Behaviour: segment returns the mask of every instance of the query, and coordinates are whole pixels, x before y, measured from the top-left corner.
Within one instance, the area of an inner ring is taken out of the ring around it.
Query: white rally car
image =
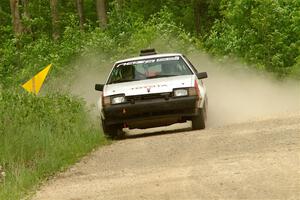
[[[146,128],[170,125],[175,123],[184,122],[188,120],[192,120],[192,128],[195,130],[205,128],[207,104],[208,106],[206,89],[201,79],[207,78],[207,72],[198,73],[196,69],[184,55],[176,53],[168,54],[157,54],[154,49],[148,49],[142,50],[140,56],[119,61],[115,63],[105,84],[96,84],[95,89],[102,92],[98,105],[101,117],[103,130],[107,136],[114,137],[120,136],[123,128]]]

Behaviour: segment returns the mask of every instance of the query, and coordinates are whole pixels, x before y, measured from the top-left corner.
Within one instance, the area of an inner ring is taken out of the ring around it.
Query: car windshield
[[[116,65],[112,71],[109,78],[107,84],[119,83],[124,82],[135,81],[149,79],[166,77],[182,75],[191,75],[192,71],[190,69],[180,56],[171,56],[169,57],[164,57],[151,59],[139,60],[121,63]]]

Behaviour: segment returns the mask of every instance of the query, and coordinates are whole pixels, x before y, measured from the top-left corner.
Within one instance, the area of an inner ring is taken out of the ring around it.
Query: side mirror
[[[197,73],[197,78],[199,79],[203,79],[208,77],[207,72],[200,72],[202,73]]]
[[[104,85],[105,84],[95,84],[95,90],[98,91],[103,91]]]

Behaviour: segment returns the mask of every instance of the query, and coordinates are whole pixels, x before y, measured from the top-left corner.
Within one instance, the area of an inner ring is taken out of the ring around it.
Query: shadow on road
[[[179,128],[181,129],[167,130],[146,132],[144,132],[148,130],[138,130],[138,133],[131,133],[131,131],[127,132],[126,130],[126,133],[123,139],[134,139],[147,137],[158,136],[170,134],[174,134],[176,133],[188,131],[192,131],[192,129],[190,128]]]

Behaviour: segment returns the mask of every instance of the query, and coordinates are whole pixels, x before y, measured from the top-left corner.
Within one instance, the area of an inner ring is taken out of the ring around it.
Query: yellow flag
[[[23,88],[29,92],[36,94],[38,94],[47,75],[52,65],[51,63],[50,65],[49,65],[37,74],[31,79],[22,85]]]

